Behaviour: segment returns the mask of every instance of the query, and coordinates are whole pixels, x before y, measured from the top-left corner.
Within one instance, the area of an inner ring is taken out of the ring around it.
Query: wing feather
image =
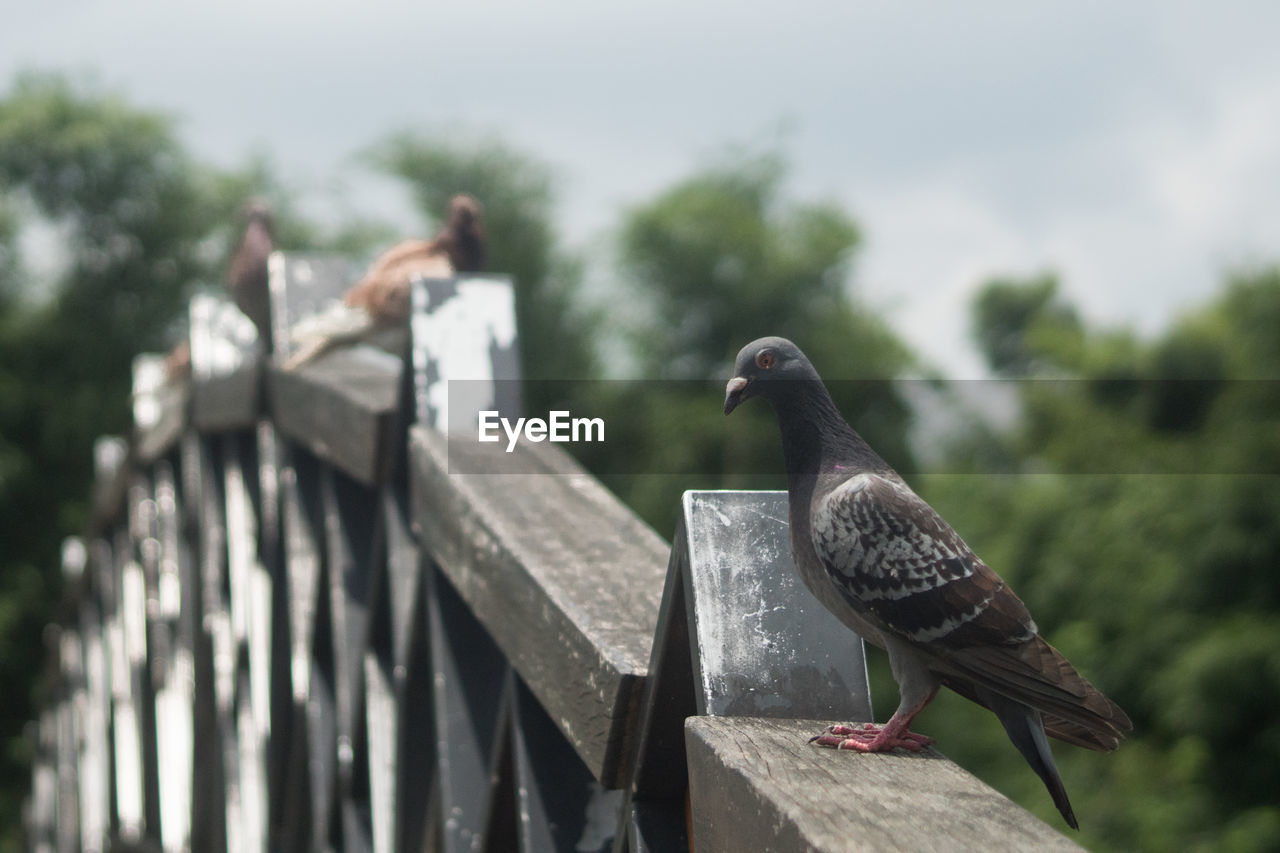
[[[814,548],[839,592],[854,610],[882,630],[906,640],[928,655],[945,683],[979,704],[983,688],[1041,710],[1050,735],[1094,749],[1112,749],[1131,724],[1120,708],[1083,678],[1059,652],[1043,640],[1025,605],[933,509],[899,479],[865,472],[850,478],[815,503],[813,515]]]

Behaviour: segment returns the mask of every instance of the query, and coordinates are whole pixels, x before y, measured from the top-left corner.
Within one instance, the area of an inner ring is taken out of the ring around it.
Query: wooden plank
[[[432,429],[411,429],[412,482],[416,520],[423,543],[600,782],[610,788],[625,785],[641,683],[646,672],[658,612],[668,548],[657,535],[558,448],[542,444],[518,449],[519,464],[536,475],[450,475],[450,444]]]
[[[169,453],[176,445],[188,423],[190,407],[190,387],[186,385],[177,386],[169,385],[159,391],[158,395],[160,412],[158,421],[150,430],[136,432],[135,437],[137,443],[136,452],[140,462],[147,463],[154,461]]]
[[[441,848],[440,789],[437,767],[438,761],[433,695],[434,681],[429,645],[428,602],[424,583],[417,585],[408,634],[407,654],[403,664],[396,664],[403,672],[398,695],[399,724],[397,789],[396,793],[397,851],[437,850]],[[421,773],[417,768],[431,768]]]
[[[363,686],[364,741],[367,747],[368,811],[369,835],[373,850],[381,852],[396,850],[396,801],[400,764],[399,742],[401,734],[401,714],[398,706],[399,688],[408,673],[394,663],[387,536],[384,514],[390,488],[385,486],[377,497],[373,532],[372,553],[368,569],[366,612],[366,636],[361,638],[364,673]]]
[[[413,281],[411,327],[416,422],[447,433],[456,428],[473,429],[477,412],[483,409],[500,411],[504,416],[515,416],[520,412],[519,381],[520,376],[513,282],[508,275],[463,275],[447,279],[424,278]]]
[[[930,748],[918,755],[895,753],[870,754],[819,749],[806,741],[830,722],[738,717],[692,717],[685,723],[695,848],[699,850],[858,851],[955,849],[992,851],[1079,850],[1078,845]]]
[[[393,672],[388,660],[369,650],[364,654],[366,718],[368,722],[369,782],[369,820],[373,849],[380,852],[395,850],[396,784],[399,771],[397,746],[400,735]]]
[[[506,661],[450,584],[431,568],[428,583],[427,605],[433,677],[433,701],[441,806],[448,818],[443,828],[443,850],[452,853],[481,848],[494,781],[490,778],[509,724],[510,700]]]
[[[135,465],[127,440],[119,436],[101,436],[95,440],[93,451],[95,476],[93,488],[91,517],[86,532],[86,538],[91,539],[104,532],[108,527],[125,509],[125,498]]]
[[[638,800],[647,798],[669,800],[667,811],[683,808],[683,797],[687,784],[684,754],[683,720],[697,713],[693,661],[694,653],[690,644],[687,588],[688,538],[685,532],[686,520],[682,517],[678,522],[675,543],[673,547],[641,707],[639,742],[630,790]],[[640,825],[632,819],[629,831],[637,847],[643,840]],[[637,810],[630,817],[640,817]]]
[[[357,715],[364,711],[364,654],[368,628],[369,589],[371,577],[370,560],[373,554],[375,495],[327,466],[322,471],[320,484],[325,523],[325,549],[328,559],[330,617],[332,622],[337,716],[337,734],[340,742],[352,746],[357,740]]]
[[[126,628],[131,634],[134,626],[141,639],[140,649],[133,640],[131,683],[130,690],[138,722],[141,748],[143,792],[143,828],[155,834],[160,825],[158,765],[159,761],[156,722],[155,688],[161,656],[167,654],[167,631],[152,620],[152,603],[157,600],[159,543],[156,538],[156,506],[151,480],[147,472],[139,471],[130,485],[128,518],[131,541],[129,552],[132,558],[124,571],[139,570],[141,579],[141,598],[136,607],[121,597],[119,605],[129,607],[125,621]]]
[[[320,492],[320,464],[308,453],[285,442],[281,448],[280,483],[281,525],[285,568],[284,599],[287,604],[287,623],[289,631],[288,676],[291,697],[286,732],[278,732],[273,724],[272,737],[288,737],[284,778],[272,779],[272,795],[279,800],[272,826],[273,850],[283,841],[287,850],[322,848],[328,836],[334,746],[331,684],[313,656],[313,649],[322,649],[332,641],[328,633],[328,594],[322,594],[326,580],[323,550],[324,521]]]
[[[327,596],[319,595],[314,623],[313,644],[308,688],[305,697],[309,779],[308,788],[311,794],[311,819],[310,836],[315,850],[336,847],[334,835],[340,821],[334,821],[334,812],[341,808],[337,798],[338,750],[335,687],[336,682],[332,652],[333,637]],[[319,581],[322,588],[327,582],[326,571],[322,571]]]
[[[209,432],[252,428],[262,409],[262,353],[255,326],[230,300],[203,294],[192,298],[190,305],[190,336],[192,371],[192,420],[198,429]]]
[[[32,767],[32,785],[28,801],[24,809],[24,821],[29,849],[43,851],[74,849],[79,839],[73,836],[68,845],[60,839],[59,817],[66,824],[74,825],[74,814],[66,814],[68,803],[61,802],[57,740],[58,718],[69,703],[64,699],[55,703],[51,702],[42,709],[36,729]]]
[[[310,828],[314,822],[311,813],[312,798],[311,791],[309,732],[307,722],[308,709],[304,698],[290,706],[289,713],[273,720],[272,738],[288,739],[281,775],[273,778],[271,795],[273,815],[270,833],[270,850],[285,853],[296,853],[313,850]]]
[[[255,721],[249,672],[242,666],[237,673],[237,687],[234,712],[231,718],[235,720],[237,755],[240,834],[240,843],[235,849],[247,851],[266,851],[268,838],[267,814],[268,810],[268,791],[265,756],[265,736]]]
[[[617,817],[622,800],[622,791],[605,789],[595,780],[556,726],[520,679],[515,679],[514,689],[512,742],[515,758],[521,850],[588,853],[611,850],[618,823]]]
[[[401,668],[406,667],[410,652],[414,622],[419,616],[418,602],[422,580],[422,565],[417,545],[412,536],[408,493],[400,487],[388,485],[383,488],[380,498],[380,533],[385,554],[389,626],[394,665]]]
[[[295,702],[305,702],[310,688],[311,652],[321,595],[323,514],[320,502],[320,477],[318,463],[305,452],[296,451],[289,454],[281,476],[281,497],[289,611],[291,688]]]
[[[57,835],[61,850],[74,850],[80,848],[80,811],[77,794],[79,788],[80,746],[83,737],[84,667],[81,639],[73,628],[67,627],[58,632],[57,642],[62,680],[58,695],[41,715],[40,736],[41,747],[37,752],[37,757],[42,752],[56,774],[56,786],[53,796],[55,807]],[[54,732],[47,732],[46,724],[52,718]],[[53,734],[52,742],[46,739],[46,734]]]
[[[273,358],[276,365],[284,364],[295,353],[289,331],[299,321],[316,316],[340,300],[342,295],[356,279],[349,260],[342,256],[320,253],[286,253],[276,251],[269,257],[268,274],[272,313]]]
[[[84,711],[84,745],[80,766],[79,803],[82,847],[102,849],[105,845],[111,824],[111,807],[112,771],[109,740],[111,704],[108,651],[100,609],[96,600],[90,598],[82,601],[80,607],[80,624],[84,647],[86,705]]]
[[[193,765],[198,769],[193,778],[191,832],[194,852],[226,850],[226,792],[217,706],[214,646],[207,616],[221,605],[217,599],[207,600],[211,593],[205,586],[206,578],[220,582],[224,550],[222,546],[223,527],[214,448],[211,441],[189,431],[182,442],[182,498],[180,512],[186,534],[195,538],[188,543],[191,552],[182,566],[182,630],[192,649],[194,674],[193,697]]]
[[[335,771],[337,817],[340,824],[342,849],[356,853],[370,849],[368,740],[365,719],[364,654],[368,629],[368,607],[376,494],[329,466],[323,466],[320,486],[325,518],[325,551],[327,558],[329,616],[332,647],[326,650],[333,669],[337,760]]]
[[[166,454],[177,442],[188,422],[189,400],[189,384],[185,382],[171,382],[167,380],[165,363],[166,357],[161,354],[143,353],[133,359],[133,387],[132,394],[134,429],[133,437],[137,458],[143,462],[151,462]]]
[[[267,842],[267,743],[270,730],[270,652],[272,640],[272,581],[259,558],[258,485],[256,444],[252,432],[241,431],[220,435],[226,540],[226,605],[228,616],[232,673],[228,680],[234,687],[234,695],[224,712],[228,726],[234,726],[239,797],[233,810],[239,822],[237,831],[245,850],[263,850]]]
[[[339,255],[272,253],[269,262],[274,351],[274,363],[267,376],[268,405],[280,430],[365,484],[378,485],[387,473],[393,443],[403,359],[369,347],[342,347],[323,354],[292,372],[280,369],[296,352],[289,330],[299,322],[317,316],[337,304],[354,279],[349,261]]]
[[[197,381],[192,386],[191,419],[196,428],[205,433],[211,433],[252,428],[260,415],[263,405],[264,370],[260,362],[252,362],[230,374]]]
[[[260,517],[258,554],[261,561],[276,582],[282,581],[284,574],[284,563],[282,547],[280,485],[280,473],[283,466],[282,444],[272,423],[261,419],[256,425],[258,508]]]
[[[670,853],[674,851],[686,851],[690,849],[686,821],[685,799],[628,799],[624,804],[615,841],[614,853]]]
[[[515,739],[514,725],[509,712],[503,715],[495,745],[497,752],[492,762],[491,781],[483,841],[485,853],[517,853],[522,850],[535,850],[540,849],[521,845],[521,829],[528,815],[520,809],[520,798],[514,766]],[[508,683],[507,696],[514,695],[514,675],[508,667],[507,672]]]
[[[150,613],[153,635],[159,641],[153,650],[154,668],[159,675],[155,699],[159,808],[161,842],[166,849],[189,849],[191,840],[192,792],[194,765],[193,692],[194,672],[192,637],[182,629],[182,596],[183,560],[190,564],[190,555],[183,546],[177,504],[177,484],[174,470],[168,459],[154,463],[156,537],[159,547],[154,611]],[[186,577],[193,575],[188,564]]]
[[[256,426],[257,471],[258,555],[263,572],[258,576],[268,588],[269,611],[261,616],[268,626],[258,634],[270,637],[268,673],[269,683],[269,730],[267,735],[268,825],[268,850],[283,850],[282,836],[293,838],[303,834],[296,831],[296,825],[286,822],[286,810],[296,806],[289,801],[299,787],[298,776],[289,772],[291,751],[294,745],[294,724],[298,717],[291,681],[291,605],[288,567],[283,546],[282,474],[285,468],[283,442],[278,436],[272,423],[264,418]]]
[[[280,431],[366,485],[377,486],[385,480],[393,460],[399,419],[399,383],[404,359],[367,348],[335,349],[291,372],[273,366],[267,378],[269,406]]]
[[[119,606],[108,629],[112,638],[111,671],[113,700],[112,719],[116,818],[122,837],[140,839],[146,827],[146,734],[140,699],[137,692],[145,670],[145,584],[142,567],[131,559],[121,564],[118,594]]]
[[[257,330],[252,321],[229,298],[213,294],[196,294],[189,303],[189,327],[191,370],[193,379],[198,382],[232,375],[259,361],[264,349],[258,340]]]

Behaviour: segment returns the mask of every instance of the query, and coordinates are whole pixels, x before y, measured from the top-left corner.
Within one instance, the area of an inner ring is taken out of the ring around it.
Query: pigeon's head
[[[452,197],[449,208],[448,223],[449,227],[456,230],[469,230],[478,228],[482,220],[482,207],[479,201],[470,195],[459,194]]]
[[[745,400],[758,396],[774,402],[798,381],[811,382],[819,378],[806,357],[797,346],[787,339],[779,337],[764,337],[747,344],[737,355],[733,378],[727,382],[724,409],[726,416]]]
[[[252,197],[244,202],[239,213],[242,220],[247,223],[257,222],[267,226],[271,226],[272,211],[270,203],[266,199],[259,197]]]

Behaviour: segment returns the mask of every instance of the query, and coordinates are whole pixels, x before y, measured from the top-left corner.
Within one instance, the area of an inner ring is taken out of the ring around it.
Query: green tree
[[[619,253],[622,273],[643,306],[631,331],[644,377],[683,379],[718,378],[739,346],[766,333],[795,338],[802,346],[827,326],[839,328],[855,321],[848,284],[852,255],[861,240],[856,224],[833,202],[786,203],[782,195],[787,166],[780,154],[730,151],[723,161],[678,183],[655,199],[630,210],[621,229]],[[842,360],[858,375],[881,375],[885,367],[897,368],[903,349],[895,343],[883,359],[871,351],[842,353]],[[878,328],[875,342],[882,342],[889,336]]]
[[[167,349],[181,332],[189,294],[198,283],[218,287],[227,256],[240,234],[236,211],[247,195],[264,195],[275,205],[282,245],[300,248],[366,248],[380,233],[376,225],[353,219],[327,231],[313,226],[298,212],[294,193],[275,179],[270,163],[262,158],[237,171],[214,170],[193,160],[179,142],[173,118],[132,105],[124,96],[56,75],[30,74],[18,78],[0,99],[0,513],[5,529],[0,574],[0,718],[0,849],[17,849],[19,804],[29,787],[28,750],[22,727],[35,716],[31,688],[45,659],[40,649],[43,627],[54,619],[60,589],[59,552],[63,537],[83,530],[91,490],[93,441],[100,435],[128,433],[132,357],[141,352]],[[26,227],[58,235],[55,281],[37,281],[20,263],[17,236]]]
[[[1060,381],[1026,381],[1018,386],[1024,416],[1015,428],[1001,437],[1007,457],[1021,460],[1017,476],[984,477],[958,456],[950,474],[927,478],[925,494],[968,540],[1024,597],[1046,636],[1131,714],[1136,733],[1108,758],[1064,747],[1057,752],[1089,845],[1104,849],[1265,850],[1280,836],[1280,714],[1280,589],[1274,569],[1280,562],[1280,398],[1274,391],[1280,363],[1275,331],[1280,321],[1280,270],[1267,269],[1232,277],[1221,296],[1148,342],[1126,331],[1077,328],[1075,345],[1063,348],[1056,336],[1023,336],[1019,359]],[[952,756],[1048,819],[1053,809],[988,717],[952,701],[921,725],[940,735]],[[977,297],[979,311],[997,301],[1045,306],[1044,280],[1025,283],[1000,282]],[[988,348],[993,369],[1007,363]],[[1059,316],[1075,314],[1060,304]]]
[[[58,557],[61,538],[81,528],[90,491],[92,442],[99,434],[126,431],[131,359],[139,351],[163,347],[184,304],[187,285],[203,268],[198,238],[207,230],[208,207],[200,202],[192,164],[176,140],[170,118],[131,107],[123,98],[51,76],[20,77],[0,103],[0,196],[27,221],[52,223],[61,239],[61,274],[46,299],[35,298],[25,276],[8,286],[0,318],[0,432],[9,451],[0,484],[0,517],[5,518],[6,540],[0,571],[0,678],[8,686],[0,703],[0,733],[5,745],[0,760],[0,817],[9,845],[15,845],[18,805],[27,787],[23,725],[34,716],[29,689],[44,656],[37,651],[60,587]]]
[[[1055,275],[1045,274],[1026,282],[1010,279],[998,279],[988,283],[973,303],[973,332],[980,349],[995,373],[1010,376],[1024,376],[1046,366],[1043,360],[1047,357],[1052,363],[1066,356],[1079,341],[1082,330],[1078,315],[1058,294],[1058,281]]]
[[[524,379],[532,380],[526,402],[532,411],[565,404],[562,394],[572,394],[571,386],[553,386],[549,381],[592,379],[597,373],[594,317],[583,308],[580,292],[582,261],[561,249],[554,227],[554,178],[549,166],[493,137],[471,137],[455,134],[401,131],[376,144],[365,156],[376,169],[406,180],[422,215],[438,225],[454,193],[469,193],[483,203],[488,244],[488,268],[513,275],[516,292],[516,311]]]
[[[253,198],[265,200],[271,209],[273,230],[277,245],[286,250],[330,252],[357,257],[365,256],[396,239],[398,232],[392,225],[351,209],[341,210],[335,222],[319,223],[304,211],[301,190],[281,179],[275,160],[265,154],[257,153],[241,166],[228,170],[198,166],[193,178],[198,181],[202,202],[210,207],[209,230],[204,241],[209,250],[202,255],[210,264],[206,285],[218,287],[226,262],[241,236],[243,225],[239,213],[247,200]]]
[[[913,467],[906,440],[911,412],[892,381],[913,364],[907,349],[856,297],[850,285],[851,260],[860,240],[857,225],[836,204],[826,201],[792,201],[785,196],[786,163],[780,154],[731,151],[719,161],[628,211],[619,230],[618,254],[623,287],[616,301],[632,310],[610,314],[612,333],[629,341],[640,376],[646,381],[629,388],[610,386],[599,406],[620,413],[608,422],[626,433],[606,444],[605,453],[626,454],[630,471],[653,472],[650,476],[614,476],[621,467],[609,458],[589,460],[610,486],[662,532],[671,534],[683,489],[732,487],[783,488],[780,442],[766,407],[745,408],[729,430],[718,405],[738,348],[758,337],[775,333],[796,340],[824,374],[843,410],[876,448],[907,471]]]

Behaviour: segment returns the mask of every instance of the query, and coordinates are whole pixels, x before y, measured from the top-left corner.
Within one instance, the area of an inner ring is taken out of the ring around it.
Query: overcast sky
[[[262,150],[325,206],[344,192],[359,209],[413,225],[406,199],[387,182],[356,167],[351,156],[392,129],[423,124],[489,130],[554,164],[562,180],[560,228],[572,246],[603,246],[622,209],[681,179],[725,143],[778,138],[793,164],[793,195],[835,197],[855,215],[867,236],[855,276],[860,293],[952,377],[978,375],[979,362],[967,340],[967,300],[986,275],[1057,270],[1068,294],[1094,322],[1133,324],[1150,333],[1211,295],[1227,270],[1280,257],[1280,3],[978,2],[966,4],[795,0],[786,3],[562,0],[439,3],[110,0],[43,0],[9,5],[0,28],[0,82],[22,68],[85,71],[144,105],[179,116],[182,135],[200,157],[228,166]]]

